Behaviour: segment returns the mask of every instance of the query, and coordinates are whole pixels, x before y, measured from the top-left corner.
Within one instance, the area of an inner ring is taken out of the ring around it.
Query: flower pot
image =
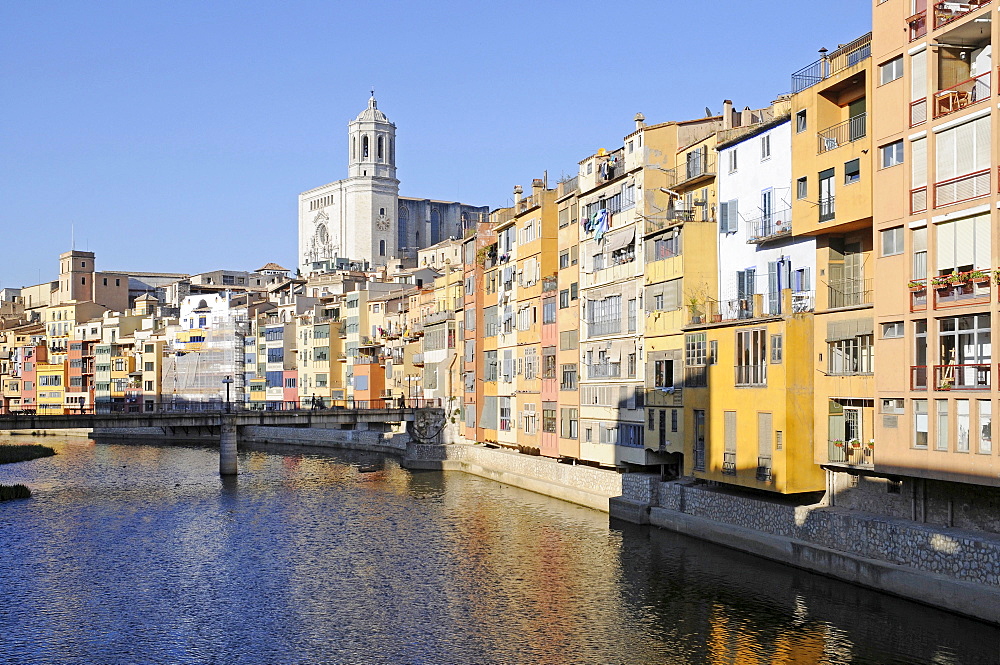
[[[714,323],[718,323],[722,321],[722,315],[720,314],[713,314],[712,317],[712,322]]]

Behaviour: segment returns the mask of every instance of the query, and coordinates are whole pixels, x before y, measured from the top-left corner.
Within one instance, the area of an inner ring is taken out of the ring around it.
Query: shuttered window
[[[720,207],[719,221],[720,233],[735,233],[738,229],[738,199],[732,199],[732,200],[721,202]]]
[[[915,189],[927,186],[927,142],[925,137],[911,142],[911,189]]]
[[[724,437],[725,453],[736,453],[737,429],[737,413],[734,411],[724,411]]]
[[[989,177],[987,172],[980,177],[962,179],[953,184],[941,185],[941,183],[979,172],[988,171],[990,164],[990,117],[986,116],[943,131],[937,134],[936,143],[935,204],[940,206],[987,195],[989,188]]]
[[[916,101],[927,97],[927,69],[926,64],[927,52],[924,50],[912,56],[910,63],[911,85],[911,101]]]
[[[936,224],[935,231],[937,240],[936,251],[936,267],[939,273],[946,273],[960,269],[979,268],[990,268],[991,261],[990,215],[988,214]]]
[[[758,413],[758,455],[761,457],[770,457],[772,450],[772,440],[773,436],[772,421],[772,413]]]

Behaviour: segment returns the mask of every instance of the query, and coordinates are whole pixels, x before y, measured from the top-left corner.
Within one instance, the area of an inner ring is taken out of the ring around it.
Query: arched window
[[[379,209],[379,213],[380,215],[384,215],[385,213],[385,209],[384,207]]]
[[[385,240],[380,240],[379,243],[379,255],[381,256],[385,256],[386,252],[386,244]]]
[[[352,137],[351,140],[351,158],[352,160],[356,160],[356,137]]]
[[[394,138],[390,138],[389,143],[389,154],[388,158],[391,163],[394,159]]]
[[[364,135],[362,139],[362,159],[368,159],[369,155],[369,139],[367,135]]]
[[[379,136],[377,140],[377,157],[379,161],[382,161],[384,156],[384,140],[382,136]]]

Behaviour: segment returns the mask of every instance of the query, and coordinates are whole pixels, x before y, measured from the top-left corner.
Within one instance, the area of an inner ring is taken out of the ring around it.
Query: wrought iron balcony
[[[828,196],[819,198],[819,222],[825,222],[835,220],[835,196]]]
[[[723,475],[737,476],[736,461],[736,452],[725,452],[722,470]]]
[[[859,441],[832,440],[828,442],[828,461],[832,463],[866,466],[873,466],[873,448],[868,444],[863,444]]]
[[[867,134],[867,113],[862,113],[842,122],[817,132],[818,140],[818,153],[821,154],[852,142],[865,138]]]
[[[695,471],[705,471],[705,459],[706,457],[704,448],[695,448],[694,453],[694,467],[693,467]]]
[[[870,57],[871,53],[871,32],[837,49],[824,58],[816,61],[796,72],[791,76],[792,93],[797,93],[821,82],[827,78],[859,63]]]
[[[906,19],[909,30],[909,39],[911,42],[926,35],[928,27],[927,22],[927,12],[924,10]]]
[[[772,240],[788,236],[792,234],[792,217],[790,208],[770,212],[748,222],[749,226],[748,244],[760,244]]]
[[[756,472],[756,480],[760,482],[764,482],[768,483],[772,481],[772,461],[770,456],[758,456],[758,462]]]

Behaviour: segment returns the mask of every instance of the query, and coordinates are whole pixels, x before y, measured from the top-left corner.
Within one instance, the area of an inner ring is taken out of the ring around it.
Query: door
[[[849,140],[854,141],[858,140],[866,136],[866,98],[863,97],[848,104],[849,118]]]

